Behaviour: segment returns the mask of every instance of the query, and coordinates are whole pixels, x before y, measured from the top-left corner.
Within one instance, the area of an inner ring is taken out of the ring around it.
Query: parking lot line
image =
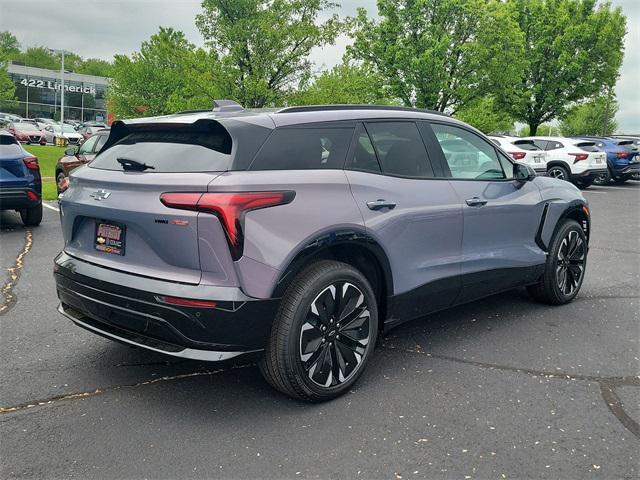
[[[47,208],[53,210],[57,212],[59,212],[59,210],[58,208],[51,205],[45,202],[42,202],[42,205]]]

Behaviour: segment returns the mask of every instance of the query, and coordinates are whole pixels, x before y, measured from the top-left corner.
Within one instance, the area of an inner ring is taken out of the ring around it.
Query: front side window
[[[102,148],[106,142],[108,138],[108,135],[98,135],[97,137],[98,139],[94,152],[99,153]]]
[[[250,170],[292,170],[315,169],[342,169],[344,164],[353,132],[353,127],[319,127],[292,127],[276,129],[269,137],[250,166]]]
[[[96,142],[98,138],[97,136],[95,136],[88,138],[80,147],[77,154],[82,154],[86,155],[91,153]]]
[[[383,172],[392,175],[415,177],[433,177],[434,174],[430,164],[425,147],[415,122],[372,122],[365,125],[370,135],[378,157]]]
[[[495,147],[480,137],[464,129],[450,125],[432,124],[432,129],[441,148],[453,179],[506,179],[505,175]]]

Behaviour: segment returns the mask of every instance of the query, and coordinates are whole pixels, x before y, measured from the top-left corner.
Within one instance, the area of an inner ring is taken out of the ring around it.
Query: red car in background
[[[107,128],[103,126],[83,126],[77,130],[82,135],[85,140],[92,136],[92,135],[105,128]]]
[[[37,128],[34,124],[25,122],[13,122],[8,125],[7,129],[20,143],[35,144],[46,145],[46,138],[43,132]]]

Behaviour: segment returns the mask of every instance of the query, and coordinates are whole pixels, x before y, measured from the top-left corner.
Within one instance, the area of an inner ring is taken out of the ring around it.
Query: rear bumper
[[[607,167],[602,168],[588,169],[582,172],[571,175],[572,180],[588,180],[596,178],[596,177],[607,173]]]
[[[24,188],[0,188],[0,210],[16,210],[34,207],[41,203],[40,194],[35,189],[22,187]],[[28,194],[29,192],[37,197],[36,199],[29,198]]]
[[[626,175],[631,176],[635,174],[640,173],[640,162],[635,162],[631,164],[630,164],[625,167],[620,169],[616,169],[615,172],[618,175]]]
[[[209,287],[209,294],[205,297],[206,286],[180,284],[150,279],[108,269],[91,264],[62,253],[55,259],[54,274],[58,296],[60,300],[59,312],[81,327],[110,339],[178,357],[210,361],[222,361],[244,354],[261,351],[266,343],[278,302],[274,300],[256,300],[246,296],[236,287]],[[171,296],[216,301],[216,307],[186,307],[166,304],[160,300],[165,296]],[[130,284],[139,282],[148,286],[144,289],[131,288]],[[123,282],[123,277],[132,277]]]

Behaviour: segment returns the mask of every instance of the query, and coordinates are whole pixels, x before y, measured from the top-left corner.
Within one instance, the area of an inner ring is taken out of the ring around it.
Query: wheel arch
[[[543,217],[536,239],[536,243],[546,252],[558,227],[564,220],[569,219],[577,221],[583,230],[587,239],[587,244],[589,240],[591,225],[589,210],[586,202],[582,200],[574,200],[568,203],[562,202],[548,202],[545,206]]]
[[[367,279],[376,293],[379,303],[379,314],[381,319],[385,319],[387,297],[393,294],[393,279],[391,267],[386,253],[379,243],[364,231],[352,229],[344,229],[322,234],[306,242],[294,255],[283,270],[274,287],[271,298],[281,298],[294,277],[302,270],[315,261],[330,259],[344,262],[358,269]],[[385,323],[381,321],[379,325]]]
[[[571,166],[566,162],[562,160],[551,160],[546,164],[547,172],[551,168],[555,166],[559,166],[562,167],[568,171],[568,172],[570,176],[572,172],[571,170]]]

